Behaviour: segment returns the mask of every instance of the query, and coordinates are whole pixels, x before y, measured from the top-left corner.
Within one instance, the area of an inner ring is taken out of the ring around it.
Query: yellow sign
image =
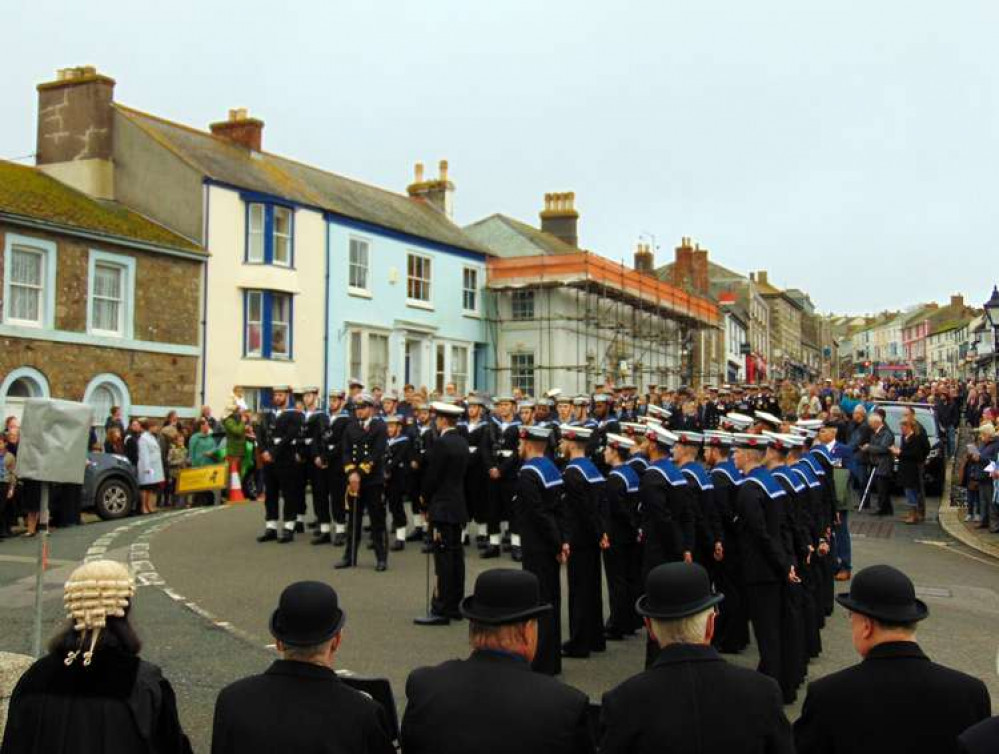
[[[185,494],[197,492],[220,490],[227,486],[227,470],[225,464],[207,466],[181,470],[177,477],[176,488],[176,494]]]

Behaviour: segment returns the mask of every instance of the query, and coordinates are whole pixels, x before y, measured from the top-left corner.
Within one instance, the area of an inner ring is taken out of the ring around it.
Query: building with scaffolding
[[[541,230],[503,215],[493,215],[466,228],[466,233],[495,256],[489,260],[487,272],[487,339],[491,353],[488,368],[495,377],[487,381],[501,394],[516,389],[535,396],[555,387],[570,393],[591,392],[596,385],[632,383],[644,390],[651,385],[675,386],[692,383],[692,343],[697,332],[721,328],[721,318],[717,305],[709,298],[692,294],[657,279],[653,271],[653,251],[650,245],[639,245],[632,268],[578,247],[577,215],[572,194],[547,194],[541,217]]]

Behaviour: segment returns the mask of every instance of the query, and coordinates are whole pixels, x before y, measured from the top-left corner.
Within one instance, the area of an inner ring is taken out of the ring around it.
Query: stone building
[[[804,360],[802,338],[802,320],[804,309],[801,302],[787,292],[776,287],[769,281],[767,271],[750,272],[750,278],[758,287],[769,308],[771,340],[771,376],[776,379],[804,380],[809,377],[808,368]]]
[[[51,397],[87,402],[95,407],[95,423],[102,425],[111,405],[122,406],[126,415],[164,416],[171,409],[186,417],[196,414],[198,373],[201,278],[206,256],[200,245],[112,201],[95,199],[32,167],[0,161],[0,245],[3,249],[2,281],[3,301],[0,331],[0,401],[4,415],[18,415],[26,397]]]

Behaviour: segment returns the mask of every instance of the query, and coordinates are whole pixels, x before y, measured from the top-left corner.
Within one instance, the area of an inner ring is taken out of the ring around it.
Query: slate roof
[[[207,177],[233,186],[276,196],[353,219],[443,244],[480,253],[488,253],[437,209],[421,200],[379,188],[263,151],[257,152],[239,146],[220,137],[115,103],[116,110],[195,170]]]
[[[499,256],[507,257],[516,256],[527,256],[539,254],[574,254],[582,250],[565,242],[553,235],[507,216],[497,213],[464,227],[464,232],[480,244]]]
[[[0,212],[61,226],[70,231],[75,229],[192,252],[202,252],[202,248],[190,240],[171,231],[140,214],[111,201],[95,199],[49,176],[37,168],[0,160]]]

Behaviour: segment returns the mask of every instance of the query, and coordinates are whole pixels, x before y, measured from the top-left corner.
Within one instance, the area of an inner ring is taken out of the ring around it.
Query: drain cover
[[[894,522],[881,520],[869,521],[861,521],[851,520],[849,526],[851,535],[867,538],[884,539],[891,538],[894,531]]]

